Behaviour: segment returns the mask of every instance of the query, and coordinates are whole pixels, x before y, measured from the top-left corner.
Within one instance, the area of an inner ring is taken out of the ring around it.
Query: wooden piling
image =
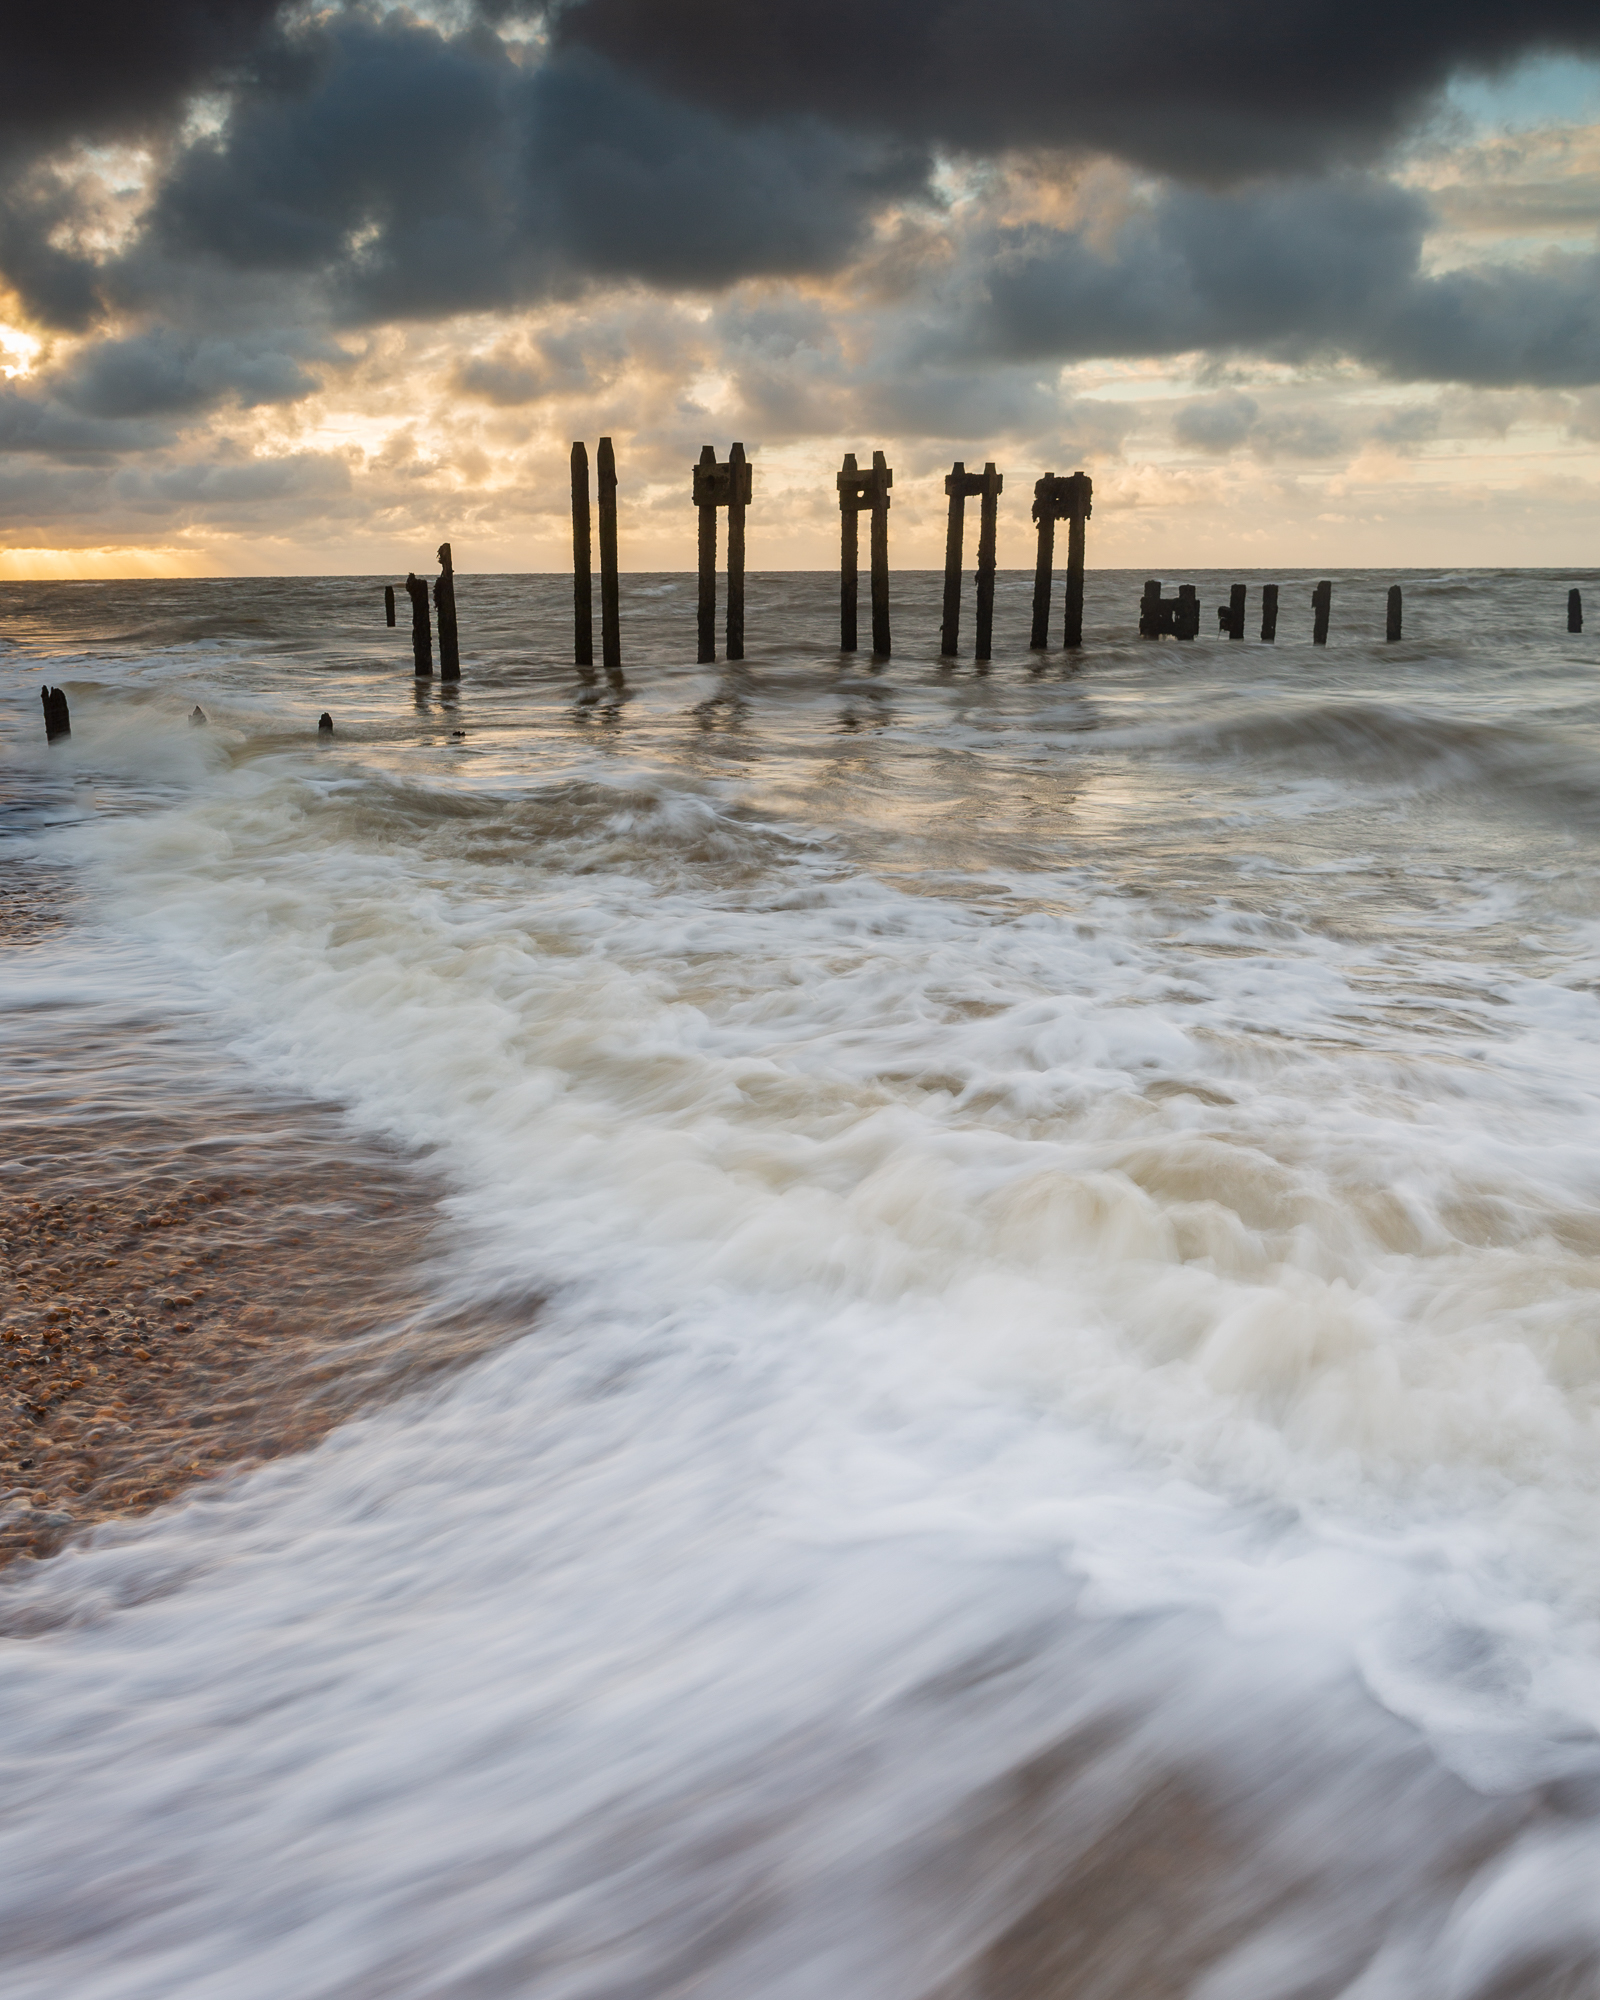
[[[1173,634],[1179,641],[1193,641],[1199,636],[1200,614],[1197,586],[1185,584],[1178,587],[1176,608],[1173,614],[1172,625]]]
[[[447,542],[440,545],[436,553],[442,571],[433,588],[433,599],[438,616],[440,676],[443,681],[457,681],[461,678],[451,545]]]
[[[1030,650],[1044,650],[1048,645],[1049,610],[1053,584],[1053,557],[1056,512],[1048,497],[1056,482],[1056,476],[1051,472],[1036,482],[1032,517],[1037,525],[1038,537],[1030,642]]]
[[[714,482],[716,460],[714,446],[706,445],[702,450],[697,470],[696,499],[699,512],[698,529],[698,664],[715,663],[715,580],[717,528]]]
[[[1229,604],[1227,608],[1227,629],[1230,640],[1241,641],[1245,638],[1245,621],[1247,597],[1247,586],[1241,583],[1230,586]]]
[[[1313,643],[1322,646],[1327,643],[1331,606],[1331,580],[1322,580],[1315,586],[1312,596],[1314,616]]]
[[[958,654],[965,501],[968,489],[964,461],[955,461],[945,481],[945,490],[948,497],[947,526],[940,648],[941,657],[954,657]]]
[[[396,624],[396,603],[394,589],[392,585],[385,585],[384,596],[386,627],[394,628]]]
[[[1269,584],[1262,587],[1262,614],[1260,635],[1263,642],[1275,643],[1278,609],[1279,585]]]
[[[976,582],[976,636],[975,659],[986,664],[991,659],[997,549],[997,526],[998,498],[1003,489],[1003,478],[992,461],[985,464],[980,492],[980,525]]]
[[[412,636],[415,678],[431,679],[433,674],[432,636],[429,609],[429,597],[427,584],[411,572],[404,586],[412,606]]]
[[[1162,614],[1161,610],[1162,584],[1159,579],[1147,579],[1141,596],[1139,633],[1142,638],[1156,639],[1161,636]]]
[[[1387,594],[1386,621],[1386,641],[1390,643],[1400,641],[1402,636],[1403,599],[1401,585],[1395,584],[1389,587]]]
[[[1582,599],[1580,590],[1575,587],[1569,590],[1568,601],[1568,618],[1567,629],[1569,633],[1577,634],[1583,631]]]
[[[44,685],[41,690],[41,696],[47,744],[71,738],[71,731],[69,710],[64,690]]]
[[[1092,512],[1092,480],[1080,470],[1064,482],[1064,502],[1069,523],[1069,541],[1063,643],[1068,650],[1082,647],[1082,633],[1086,539],[1086,523]]]
[[[742,661],[745,655],[744,636],[745,610],[745,512],[750,496],[751,469],[748,465],[743,444],[736,442],[731,445],[728,464],[729,484],[728,564],[725,657],[729,661]]]
[[[616,685],[624,682],[621,647],[617,520],[617,478],[612,438],[601,437],[597,449],[597,489],[601,567],[602,659],[607,678]]]
[[[884,453],[880,450],[873,453],[871,494],[870,549],[871,576],[870,583],[874,657],[887,658],[891,655],[887,522],[893,473],[887,466]]]
[[[319,735],[332,735],[334,727],[331,714],[323,711],[319,716],[318,723],[318,729]]]
[[[574,574],[574,663],[585,679],[592,679],[594,661],[593,638],[592,537],[587,445],[575,441],[571,448],[571,492]]]
[[[861,495],[861,481],[855,453],[844,455],[842,470],[837,477],[841,523],[841,627],[840,648],[842,652],[854,653],[858,647],[859,550],[859,518]]]

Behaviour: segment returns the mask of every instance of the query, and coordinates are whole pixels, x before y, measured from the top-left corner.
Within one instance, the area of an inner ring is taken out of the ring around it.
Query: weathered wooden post
[[[461,679],[451,544],[445,543],[440,545],[436,553],[442,571],[434,586],[433,597],[438,616],[440,667],[441,680],[456,681]]]
[[[1161,636],[1162,614],[1162,582],[1156,579],[1147,579],[1141,596],[1140,607],[1139,633],[1142,638],[1154,639]]]
[[[752,468],[748,465],[743,444],[737,441],[731,445],[728,466],[729,488],[728,564],[725,657],[729,662],[744,660],[745,570],[745,510],[752,496]]]
[[[1315,586],[1312,596],[1314,616],[1313,643],[1324,646],[1327,642],[1331,605],[1331,580],[1322,580]]]
[[[1185,584],[1178,587],[1176,605],[1171,614],[1171,628],[1174,635],[1179,641],[1191,641],[1197,639],[1200,626],[1200,613],[1197,586]]]
[[[1038,544],[1032,613],[1030,650],[1042,650],[1048,646],[1049,608],[1053,582],[1053,561],[1055,514],[1053,506],[1047,503],[1047,495],[1055,485],[1056,476],[1051,472],[1036,482],[1032,517],[1038,527]]]
[[[572,445],[570,462],[574,576],[574,663],[586,680],[593,678],[594,653],[593,648],[592,534],[587,450],[585,443],[576,441]]]
[[[385,585],[384,596],[386,626],[393,629],[396,624],[396,603],[394,589],[392,585]]]
[[[597,449],[597,487],[601,568],[602,635],[602,659],[607,678],[617,685],[624,682],[621,651],[617,515],[617,480],[613,443],[611,437],[601,437]]]
[[[1569,633],[1581,633],[1583,629],[1582,598],[1580,590],[1575,587],[1569,590],[1568,603],[1568,623],[1567,628]]]
[[[884,453],[880,450],[873,453],[870,494],[870,555],[871,567],[870,590],[873,632],[873,653],[875,657],[888,658],[891,652],[887,522],[893,473],[887,466]]]
[[[1068,572],[1065,601],[1064,646],[1068,649],[1081,648],[1086,544],[1086,523],[1092,511],[1092,480],[1079,470],[1065,484],[1065,502],[1069,524]]]
[[[431,679],[433,675],[432,636],[429,609],[428,586],[413,573],[409,573],[404,587],[412,605],[412,636],[415,678]]]
[[[940,649],[942,657],[953,657],[958,653],[959,622],[965,500],[970,489],[964,463],[956,460],[945,480],[945,492],[948,497],[947,526]]]
[[[1403,599],[1401,585],[1395,584],[1389,587],[1387,594],[1386,621],[1386,642],[1399,642],[1402,637]]]
[[[854,453],[847,453],[836,479],[841,519],[841,651],[854,653],[858,646],[859,513],[862,505],[863,482]]]
[[[980,497],[981,504],[977,583],[977,659],[985,661],[991,658],[998,496],[1003,489],[1003,477],[989,461],[981,475],[966,472],[964,462],[957,461],[944,482],[949,501],[941,640],[941,656],[952,657],[958,652],[965,500],[970,496]]]
[[[991,659],[997,544],[998,497],[1003,490],[1003,477],[992,462],[986,462],[980,488],[980,525],[977,572],[976,633],[975,659],[986,663]]]
[[[325,711],[319,715],[318,724],[318,730],[319,736],[332,734],[334,727],[331,714]]]
[[[1219,628],[1232,640],[1243,640],[1247,587],[1241,583],[1230,586],[1229,604],[1217,607]]]
[[[1260,636],[1263,642],[1275,643],[1278,609],[1279,585],[1269,584],[1262,587],[1262,616]]]
[[[1068,566],[1063,635],[1063,645],[1072,650],[1081,647],[1086,530],[1086,523],[1092,512],[1092,480],[1081,470],[1070,476],[1044,475],[1036,484],[1032,515],[1039,532],[1030,645],[1037,650],[1048,645],[1048,617],[1053,578],[1054,523],[1059,518],[1069,522]]]
[[[44,685],[41,690],[41,696],[47,744],[71,737],[70,715],[64,690]]]
[[[694,470],[693,497],[698,510],[698,595],[697,616],[698,638],[697,664],[715,662],[715,576],[717,531],[716,510],[716,462],[714,446],[705,445]]]

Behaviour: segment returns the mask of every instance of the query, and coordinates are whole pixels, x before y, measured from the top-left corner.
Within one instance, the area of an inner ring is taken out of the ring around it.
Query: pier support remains
[[[396,602],[393,584],[385,586],[384,593],[385,617],[387,628],[394,628],[396,624]]]
[[[428,585],[411,572],[404,586],[412,606],[412,637],[415,677],[419,679],[432,679],[433,673],[432,635],[429,608]]]
[[[612,438],[599,438],[597,452],[597,487],[601,572],[602,660],[608,680],[620,686],[624,681],[621,649],[617,505],[617,478]]]
[[[1315,586],[1312,596],[1314,618],[1313,633],[1313,643],[1317,645],[1327,644],[1329,622],[1331,610],[1331,580],[1322,580]]]
[[[1219,627],[1231,640],[1242,641],[1245,635],[1245,622],[1247,587],[1242,584],[1235,584],[1230,587],[1229,603],[1225,606],[1217,606]]]
[[[1386,617],[1386,642],[1392,643],[1402,640],[1403,598],[1401,585],[1390,585],[1387,594]]]
[[[585,680],[592,680],[594,663],[591,512],[587,447],[582,441],[572,443],[570,464],[573,547],[574,640],[574,663]]]
[[[966,472],[964,462],[956,461],[944,483],[949,502],[940,655],[953,658],[958,653],[965,504],[967,497],[980,497],[981,506],[977,575],[977,628],[976,659],[986,662],[991,658],[997,531],[997,501],[1003,489],[1003,477],[989,461],[980,475]]]
[[[1141,599],[1139,632],[1141,637],[1154,639],[1167,636],[1186,641],[1198,638],[1200,619],[1198,594],[1195,585],[1180,585],[1174,598],[1163,597],[1161,580],[1151,579],[1146,582]]]
[[[859,546],[859,515],[862,504],[863,483],[854,453],[846,453],[836,479],[841,521],[841,540],[840,651],[854,653],[858,648]]]
[[[1275,643],[1278,610],[1279,586],[1274,583],[1262,587],[1262,611],[1260,635],[1263,642]]]
[[[693,471],[692,497],[699,512],[698,559],[698,664],[715,662],[715,580],[717,549],[717,508],[729,508],[728,573],[725,656],[730,661],[744,659],[744,606],[745,510],[753,498],[753,473],[741,442],[732,444],[728,462],[718,463],[714,447],[706,444]]]
[[[858,569],[858,514],[864,510],[870,515],[870,598],[872,621],[872,651],[877,658],[890,656],[890,637],[887,520],[893,476],[882,451],[874,451],[871,469],[859,470],[855,454],[846,454],[836,481],[841,512],[841,652],[857,651]]]
[[[41,696],[47,744],[71,737],[70,715],[64,690],[46,685],[41,688]]]
[[[459,681],[461,677],[451,546],[448,542],[440,545],[436,553],[442,570],[433,587],[433,599],[438,618],[440,675],[442,681]]]
[[[1067,649],[1081,648],[1086,528],[1092,509],[1092,479],[1080,470],[1069,477],[1046,473],[1036,484],[1032,516],[1039,529],[1030,648],[1037,650],[1047,648],[1050,598],[1052,593],[1055,522],[1060,518],[1069,522],[1068,566],[1062,642]]]
[[[1571,588],[1568,597],[1568,619],[1567,628],[1569,633],[1581,633],[1583,629],[1582,597],[1579,588]]]

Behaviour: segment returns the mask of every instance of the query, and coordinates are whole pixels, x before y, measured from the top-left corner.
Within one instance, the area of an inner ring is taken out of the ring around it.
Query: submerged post
[[[841,517],[841,626],[840,651],[854,653],[858,645],[859,514],[862,502],[862,480],[854,453],[847,453],[836,481]]]
[[[445,542],[437,549],[437,558],[441,566],[441,573],[434,586],[433,596],[438,615],[440,668],[441,680],[457,682],[460,678],[460,666],[451,545]]]
[[[1162,633],[1162,582],[1157,579],[1146,579],[1140,602],[1139,634],[1143,638],[1159,638]]]
[[[715,447],[705,445],[694,471],[694,500],[699,511],[698,532],[698,641],[697,664],[715,662],[715,573],[717,532],[715,486]]]
[[[1039,531],[1030,646],[1041,650],[1048,645],[1048,617],[1053,578],[1054,522],[1060,518],[1069,522],[1068,566],[1063,631],[1063,645],[1071,650],[1081,647],[1087,521],[1092,512],[1092,479],[1080,470],[1070,476],[1046,475],[1036,482],[1032,515]]]
[[[1247,587],[1241,583],[1230,586],[1230,597],[1228,605],[1218,607],[1219,626],[1231,640],[1243,640]]]
[[[945,491],[948,497],[947,528],[940,647],[941,657],[954,657],[958,651],[960,601],[965,499],[969,489],[964,461],[955,461],[945,480]]]
[[[725,656],[728,661],[742,661],[744,657],[745,572],[745,509],[752,496],[752,470],[747,462],[743,443],[736,442],[731,445],[728,466],[729,483],[728,568]]]
[[[1262,615],[1260,636],[1263,642],[1275,643],[1278,608],[1279,585],[1269,584],[1262,587]]]
[[[386,626],[393,629],[396,624],[396,603],[394,589],[392,584],[384,586],[384,598]]]
[[[1313,644],[1324,646],[1327,642],[1331,605],[1331,580],[1322,580],[1315,586],[1312,597],[1314,615]]]
[[[1402,636],[1403,599],[1401,585],[1395,584],[1389,587],[1387,595],[1386,622],[1386,642],[1399,642]]]
[[[621,655],[617,525],[617,479],[613,446],[610,436],[598,440],[597,461],[597,487],[601,568],[602,628],[602,659],[608,679],[619,684],[624,680]]]
[[[41,696],[47,743],[70,738],[71,734],[69,710],[64,690],[46,685],[41,688]]]
[[[882,450],[873,452],[870,495],[871,512],[870,535],[871,578],[870,583],[874,656],[887,659],[891,651],[890,629],[887,520],[893,474]]]
[[[1052,473],[1043,476],[1036,484],[1032,516],[1038,527],[1038,544],[1032,612],[1030,649],[1041,650],[1048,646],[1049,609],[1053,583],[1053,560],[1055,517],[1054,509],[1047,504],[1046,496],[1056,482],[1056,476]]]
[[[992,655],[992,637],[997,549],[997,524],[998,498],[1003,489],[1003,477],[992,462],[986,462],[980,485],[980,524],[977,573],[976,636],[975,659],[987,663]]]
[[[1582,598],[1580,590],[1575,587],[1569,590],[1568,601],[1568,621],[1567,628],[1569,633],[1581,633],[1583,629]]]
[[[574,442],[571,448],[571,492],[574,572],[574,663],[586,679],[591,678],[594,661],[593,642],[592,538],[587,448],[583,442]]]
[[[1066,591],[1063,644],[1068,649],[1081,648],[1086,544],[1086,523],[1092,511],[1092,481],[1087,474],[1077,471],[1065,483],[1065,503],[1069,525],[1068,571]]]
[[[428,586],[414,574],[410,573],[404,586],[412,606],[412,636],[415,678],[431,679],[433,675],[432,636],[429,612]]]

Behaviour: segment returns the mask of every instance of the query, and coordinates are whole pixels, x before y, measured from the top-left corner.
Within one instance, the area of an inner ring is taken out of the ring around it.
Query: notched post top
[[[733,466],[738,463],[742,476],[740,482],[742,503],[748,505],[753,500],[753,467],[748,460],[716,461],[713,447],[706,446],[701,458],[693,467],[693,501],[696,506],[726,507],[732,504],[735,491]]]
[[[1071,475],[1046,474],[1036,482],[1031,517],[1036,524],[1047,518],[1051,520],[1088,520],[1092,514],[1092,478],[1079,470]]]

